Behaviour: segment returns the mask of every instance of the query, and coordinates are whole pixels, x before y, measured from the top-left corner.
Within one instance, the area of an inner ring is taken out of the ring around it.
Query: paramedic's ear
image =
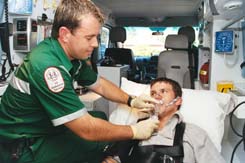
[[[72,34],[70,30],[66,27],[63,26],[59,28],[59,34],[58,35],[60,36],[58,36],[61,41],[64,42],[68,42],[69,40],[70,35]]]

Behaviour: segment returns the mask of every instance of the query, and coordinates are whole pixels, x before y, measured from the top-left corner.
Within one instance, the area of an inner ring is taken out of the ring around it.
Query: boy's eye
[[[168,92],[168,90],[164,89],[160,89],[158,92],[154,91],[153,90],[150,94],[152,95],[150,96],[157,96],[155,95],[163,96],[164,94]]]
[[[165,89],[161,89],[160,91],[162,94],[166,92],[166,90]]]
[[[151,92],[151,96],[155,96],[157,94],[155,92]]]

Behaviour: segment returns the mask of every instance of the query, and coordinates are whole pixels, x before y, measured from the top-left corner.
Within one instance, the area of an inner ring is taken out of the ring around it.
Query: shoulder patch
[[[60,70],[54,67],[50,67],[46,69],[44,73],[44,78],[46,82],[49,89],[50,90],[55,93],[61,92],[64,88],[65,86],[63,78],[61,74]]]

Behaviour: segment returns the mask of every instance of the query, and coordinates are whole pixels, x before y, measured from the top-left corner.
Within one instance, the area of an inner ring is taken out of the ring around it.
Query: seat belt
[[[164,158],[169,159],[167,158],[174,160],[175,163],[183,163],[184,154],[183,143],[183,137],[185,129],[185,124],[186,123],[182,122],[178,124],[177,123],[175,133],[173,146],[157,145],[155,145],[139,146],[139,140],[129,140],[121,141],[113,143],[105,148],[104,152],[105,156],[105,158],[108,156],[119,156],[121,163],[136,163],[134,162],[141,163],[161,163],[164,161]]]
[[[176,125],[176,129],[173,146],[158,145],[154,145],[140,146],[137,144],[134,145],[131,150],[133,152],[129,153],[129,159],[126,159],[127,161],[121,163],[136,163],[134,162],[141,163],[156,163],[169,162],[173,161],[175,163],[183,163],[184,154],[183,143],[183,137],[185,129],[185,123],[182,122]],[[123,161],[124,159],[119,158]]]
[[[240,66],[241,68],[241,72],[243,73],[241,73],[243,78],[245,78],[245,46],[243,46],[243,61]],[[243,24],[241,25],[242,27],[242,33],[243,43],[245,40],[245,22],[244,21],[240,24]]]
[[[188,66],[190,74],[190,79],[191,89],[194,89],[194,66],[193,62],[194,58],[191,46],[191,45],[189,42],[188,49],[188,53],[189,67]]]
[[[160,146],[161,145],[155,146],[155,151],[158,153],[162,154],[166,154],[174,158],[175,163],[183,163],[184,154],[183,143],[183,137],[185,129],[185,123],[182,122],[176,125],[176,130],[174,139],[174,143],[173,146],[170,146],[163,148]]]

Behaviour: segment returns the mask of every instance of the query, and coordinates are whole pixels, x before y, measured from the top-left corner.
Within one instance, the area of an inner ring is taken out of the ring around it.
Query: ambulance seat
[[[131,69],[134,69],[135,63],[134,59],[133,52],[131,49],[123,48],[107,48],[105,52],[105,56],[109,56],[110,57],[114,60],[116,64],[120,64],[125,65],[125,64],[129,65]]]
[[[157,73],[157,77],[165,77],[170,78],[177,81],[183,88],[191,88],[190,73],[189,68],[188,47],[188,40],[187,36],[183,35],[169,35],[166,37],[165,44],[165,48],[168,50],[162,51],[159,55],[158,60]]]
[[[179,27],[178,34],[185,35],[188,37],[189,49],[189,50],[192,54],[193,59],[194,57],[194,62],[192,63],[193,69],[193,81],[196,77],[197,79],[198,73],[198,65],[199,67],[198,63],[199,59],[198,48],[193,44],[195,40],[195,31],[193,27],[191,26],[184,26],[180,28]]]
[[[138,81],[136,80],[140,77],[139,76],[137,73],[137,69],[135,60],[134,55],[132,50],[127,48],[111,47],[110,48],[106,48],[105,53],[105,57],[108,56],[113,59],[113,61],[117,64],[128,65],[130,66],[130,70],[128,72],[128,78],[129,80]],[[113,27],[110,31],[109,35],[110,41],[110,42],[115,44],[118,42],[124,43],[126,39],[126,32],[125,28],[121,27]]]

